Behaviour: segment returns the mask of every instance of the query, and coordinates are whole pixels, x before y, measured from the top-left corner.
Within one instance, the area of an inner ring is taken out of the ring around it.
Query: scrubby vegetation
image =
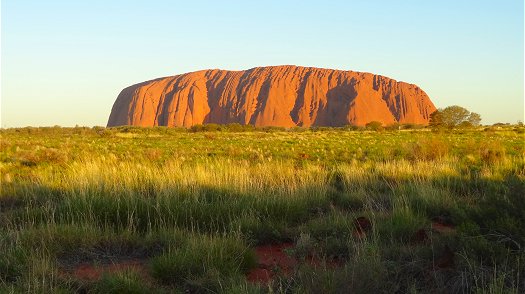
[[[458,127],[463,128],[467,128],[476,127],[480,125],[481,120],[481,116],[477,113],[472,112],[460,106],[455,105],[453,106],[449,106],[443,109],[439,109],[434,112],[430,115],[430,120],[429,124],[433,129],[440,128],[454,128]]]
[[[59,293],[349,293],[521,293],[525,290],[525,161],[523,126],[434,131],[400,126],[389,127],[292,129],[205,125],[189,129],[157,128],[30,128],[1,130],[0,259],[0,292]],[[264,261],[277,251],[282,261]]]

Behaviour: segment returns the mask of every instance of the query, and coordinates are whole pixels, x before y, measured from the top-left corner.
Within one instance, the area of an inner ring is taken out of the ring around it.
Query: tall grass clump
[[[170,248],[164,253],[154,258],[151,262],[151,273],[154,278],[165,284],[172,284],[181,286],[200,287],[205,289],[209,287],[218,287],[221,280],[228,278],[232,276],[241,275],[246,271],[255,265],[255,258],[251,250],[238,240],[232,238],[222,237],[191,237],[182,247],[174,248]]]

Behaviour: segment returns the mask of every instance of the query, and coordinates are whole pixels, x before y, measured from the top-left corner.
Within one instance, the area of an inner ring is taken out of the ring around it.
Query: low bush
[[[108,274],[109,273],[104,274],[100,280],[95,283],[93,291],[94,293],[115,294],[125,293],[136,294],[143,294],[152,293],[152,289],[142,281],[142,278],[138,272],[131,270],[124,271]],[[160,289],[156,289],[155,293],[159,293]]]
[[[165,284],[174,284],[182,287],[191,285],[195,282],[203,283],[202,279],[211,278],[215,279],[207,282],[214,283],[220,283],[220,280],[244,273],[247,270],[255,265],[255,258],[253,252],[240,241],[233,238],[205,237],[194,237],[189,239],[187,243],[179,248],[173,248],[161,255],[154,258],[151,262],[151,273],[154,278]]]

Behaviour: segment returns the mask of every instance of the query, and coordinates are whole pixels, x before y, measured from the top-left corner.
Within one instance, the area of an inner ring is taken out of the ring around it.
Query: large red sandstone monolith
[[[152,80],[131,86],[122,90],[114,104],[108,122],[108,126],[130,125],[143,126],[178,126],[189,127],[196,124],[214,123],[221,124],[231,123],[250,124],[257,126],[276,126],[291,127],[364,125],[372,121],[379,121],[386,125],[396,122],[403,123],[427,124],[430,115],[436,108],[424,91],[415,85],[397,81],[383,76],[358,72],[294,66],[272,66],[255,68],[243,71],[205,70]]]

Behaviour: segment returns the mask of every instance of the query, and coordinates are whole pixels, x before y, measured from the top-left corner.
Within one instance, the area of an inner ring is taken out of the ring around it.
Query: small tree
[[[383,130],[383,124],[381,122],[377,121],[372,121],[366,124],[366,128],[372,130],[376,131],[380,131]]]
[[[444,124],[443,120],[442,113],[440,110],[436,110],[430,115],[430,119],[429,124],[432,128],[436,128],[443,127]]]
[[[469,116],[468,121],[473,126],[479,126],[481,121],[481,116],[478,114],[477,113],[471,112]]]
[[[429,125],[434,128],[439,127],[444,127],[453,128],[459,126],[465,127],[466,126],[478,126],[481,120],[481,116],[477,113],[471,112],[464,108],[456,105],[453,106],[449,106],[444,109],[439,109],[430,115]]]
[[[385,127],[385,129],[390,130],[401,130],[402,126],[400,123],[396,122],[395,122],[391,124],[390,124]]]

